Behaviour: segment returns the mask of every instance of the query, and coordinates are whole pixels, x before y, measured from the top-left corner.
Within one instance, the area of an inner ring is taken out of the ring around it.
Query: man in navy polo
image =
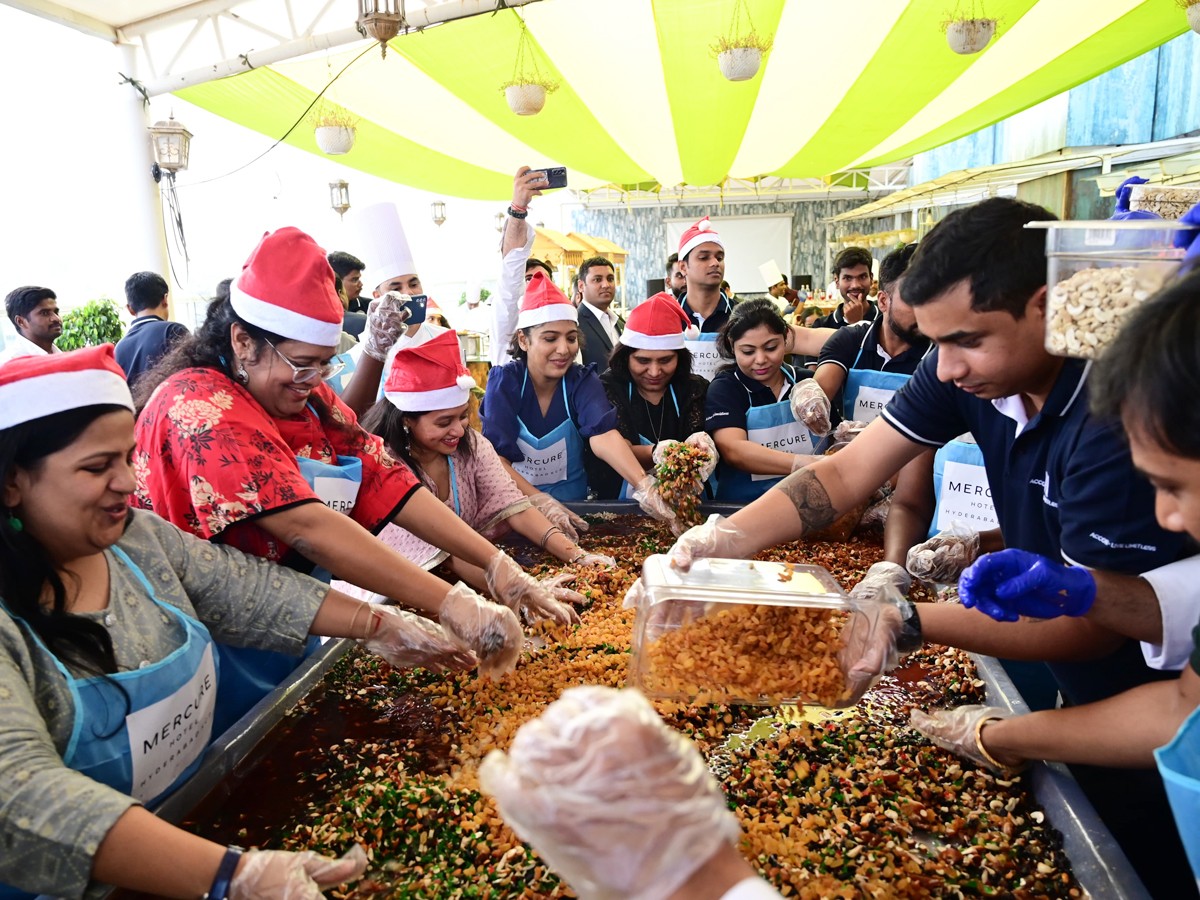
[[[958,604],[872,605],[869,597],[907,592],[908,578],[902,567],[887,562],[872,568],[858,596],[873,609],[903,652],[927,640],[1004,658],[1047,661],[1066,702],[1076,704],[1098,700],[1167,674],[1147,667],[1137,641],[1162,643],[1160,602],[1151,580],[1137,577],[1185,556],[1184,537],[1164,531],[1155,521],[1153,488],[1136,472],[1118,422],[1095,420],[1087,410],[1087,362],[1052,356],[1043,348],[1047,290],[1043,232],[1024,228],[1027,222],[1054,219],[1044,208],[997,197],[948,215],[923,241],[904,280],[904,297],[914,307],[919,330],[937,346],[875,422],[845,449],[791,475],[724,523],[710,522],[682,535],[671,553],[682,566],[699,556],[744,557],[827,526],[918,454],[970,431],[982,450],[1004,544],[1094,570],[1098,598],[1086,617],[1000,623]],[[1181,896],[1176,878],[1188,868],[1172,835],[1139,824],[1169,819],[1160,781],[1153,772],[1075,768],[1089,796],[1145,880],[1158,882],[1154,896]]]

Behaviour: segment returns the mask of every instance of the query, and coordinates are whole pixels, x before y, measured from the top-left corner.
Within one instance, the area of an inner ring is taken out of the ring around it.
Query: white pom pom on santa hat
[[[456,385],[460,388],[467,390],[477,387],[477,381],[469,374],[460,374],[456,380]]]

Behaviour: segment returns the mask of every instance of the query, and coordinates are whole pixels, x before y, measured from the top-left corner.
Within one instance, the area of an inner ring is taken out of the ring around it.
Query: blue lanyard
[[[560,382],[564,405],[567,415],[567,419],[571,419],[571,409],[565,383],[565,375]],[[528,367],[526,366],[523,376],[522,386],[520,394],[520,398],[523,400],[526,385],[528,378]]]
[[[449,476],[452,495],[453,507],[456,514],[461,518],[461,509],[455,463],[452,455],[447,457],[449,468]]]
[[[673,385],[669,385],[669,392],[678,418],[680,415],[680,411]],[[628,391],[630,404],[632,405],[632,397],[633,387],[631,381],[628,386]]]

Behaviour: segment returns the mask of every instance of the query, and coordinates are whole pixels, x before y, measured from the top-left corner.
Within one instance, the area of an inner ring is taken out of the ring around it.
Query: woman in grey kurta
[[[74,898],[99,891],[105,882],[167,897],[209,896],[210,900],[277,897],[285,879],[299,879],[309,897],[362,871],[365,857],[334,861],[308,853],[228,850],[157,819],[140,805],[167,795],[195,769],[209,740],[219,671],[211,641],[299,653],[309,634],[354,637],[395,665],[460,668],[473,664],[473,655],[436,625],[390,608],[366,605],[297,572],[188,535],[152,514],[126,508],[135,483],[129,459],[134,445],[132,403],[110,346],[14,362],[0,369],[0,847],[0,899],[45,893]],[[473,596],[461,604],[465,616],[477,607]]]

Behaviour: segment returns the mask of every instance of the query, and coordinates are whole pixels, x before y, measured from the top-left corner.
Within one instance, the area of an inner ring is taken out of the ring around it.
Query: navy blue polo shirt
[[[818,360],[817,369],[827,363],[835,364],[848,374],[851,368],[911,375],[915,372],[922,359],[930,350],[930,342],[923,338],[895,357],[887,357],[883,355],[879,339],[880,328],[886,327],[882,315],[874,319],[861,322],[841,328],[826,341],[821,350]],[[843,386],[832,400],[831,406],[836,419],[840,419],[843,406],[844,382]]]
[[[700,316],[690,308],[687,302],[687,296],[686,292],[678,299],[681,307],[691,320],[699,329],[701,333],[714,333],[719,331],[729,319],[735,304],[725,293],[721,292],[719,301],[713,312],[708,318],[701,320]]]
[[[188,329],[180,323],[165,321],[157,316],[147,315],[135,319],[124,336],[117,343],[114,351],[116,360],[125,372],[128,383],[132,386],[141,374],[154,366],[173,344],[189,334]]]
[[[1154,489],[1134,468],[1118,422],[1095,419],[1089,414],[1086,379],[1090,363],[1067,359],[1041,411],[1019,428],[1012,415],[1025,418],[1019,396],[992,402],[974,397],[936,378],[937,350],[925,357],[911,380],[887,405],[881,416],[910,440],[936,448],[969,430],[981,448],[1005,545],[1066,562],[1134,576],[1185,556],[1185,536],[1164,531],[1155,520]],[[1136,642],[1130,642],[1105,660],[1050,666],[1069,701],[1077,703],[1098,699],[1162,675],[1146,667]]]
[[[746,415],[750,408],[771,405],[788,398],[794,382],[812,377],[812,371],[784,364],[785,388],[781,396],[777,397],[769,387],[746,376],[734,365],[718,373],[709,386],[705,402],[705,430],[711,433],[724,428],[740,428],[747,431]]]

